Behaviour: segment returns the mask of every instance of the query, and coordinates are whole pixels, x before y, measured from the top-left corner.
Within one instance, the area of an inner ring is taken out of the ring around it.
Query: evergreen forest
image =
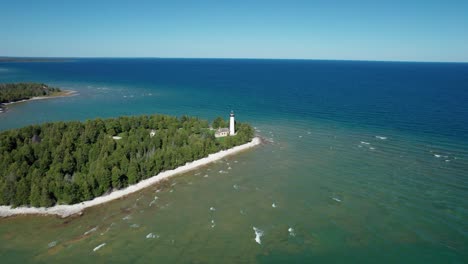
[[[236,122],[237,135],[218,139],[214,138],[214,132],[207,121],[188,116],[176,117],[161,115],[145,115],[130,117],[126,116],[117,118],[88,120],[84,122],[75,121],[46,123],[0,132],[0,205],[48,207],[58,204],[72,204],[84,201],[136,183],[166,170],[173,169],[184,164],[207,156],[212,153],[248,142],[254,137],[254,130],[249,124]],[[222,120],[217,118],[217,124]]]
[[[49,96],[62,91],[58,88],[50,87],[48,85],[41,83],[6,83],[0,84],[0,104],[5,103],[9,103],[24,100],[30,99],[34,97],[43,96]]]

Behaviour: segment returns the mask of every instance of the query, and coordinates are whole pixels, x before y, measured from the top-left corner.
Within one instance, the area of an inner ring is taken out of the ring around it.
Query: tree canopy
[[[0,84],[0,103],[7,103],[14,102],[22,100],[31,99],[32,97],[43,96],[49,96],[55,93],[61,92],[60,88],[49,87],[48,85],[41,83],[8,83],[4,84]]]
[[[162,171],[172,169],[191,161],[205,157],[209,154],[248,142],[253,138],[254,132],[250,125],[237,122],[237,135],[219,140],[215,139],[213,131],[209,129],[208,122],[197,118],[184,116],[180,118],[162,115],[139,116],[89,120],[84,122],[77,121],[48,123],[0,132],[0,204],[17,206],[25,205],[50,207],[55,204],[72,204],[91,199],[113,190],[125,187],[157,174]],[[121,136],[120,140],[112,139],[116,135]],[[149,135],[152,129],[156,132],[154,136]]]

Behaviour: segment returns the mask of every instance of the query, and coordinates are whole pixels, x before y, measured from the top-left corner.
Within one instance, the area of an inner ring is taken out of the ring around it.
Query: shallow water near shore
[[[465,104],[468,99],[468,64],[238,60],[197,60],[119,59],[85,60],[66,62],[42,63],[1,63],[0,82],[39,81],[80,92],[77,96],[10,105],[8,113],[0,114],[0,130],[54,120],[84,120],[88,118],[157,113],[179,115],[186,114],[211,119],[235,109],[238,120],[250,122],[268,143],[174,178],[119,200],[86,210],[83,216],[64,219],[40,216],[20,216],[0,220],[0,255],[3,263],[26,262],[100,262],[145,263],[149,261],[218,263],[222,262],[272,262],[439,263],[462,263],[467,261],[468,151],[468,110]],[[262,234],[256,242],[256,230]]]

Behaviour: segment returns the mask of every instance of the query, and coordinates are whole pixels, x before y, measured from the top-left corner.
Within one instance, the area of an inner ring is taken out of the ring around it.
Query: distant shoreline
[[[221,159],[256,146],[261,143],[261,139],[258,137],[254,137],[251,141],[242,145],[236,146],[230,149],[211,154],[204,158],[187,163],[175,169],[164,171],[152,177],[139,182],[126,188],[112,192],[110,194],[94,198],[95,199],[71,205],[57,205],[48,208],[42,207],[21,207],[13,208],[10,206],[0,206],[0,217],[9,217],[19,215],[55,215],[64,218],[81,213],[85,209],[106,203],[126,196],[151,186],[175,175],[187,172]]]
[[[0,113],[5,113],[7,109],[7,106],[15,104],[21,103],[38,100],[52,99],[57,98],[73,96],[78,94],[78,92],[73,90],[63,90],[55,95],[47,96],[42,96],[34,97],[17,101],[5,103],[0,103]]]

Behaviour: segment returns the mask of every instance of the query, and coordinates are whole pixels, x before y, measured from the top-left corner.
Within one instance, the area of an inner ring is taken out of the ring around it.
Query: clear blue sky
[[[401,0],[388,1],[370,0],[326,1],[296,1],[292,0],[244,1],[203,0],[183,1],[174,0],[162,1],[83,0],[69,1],[33,0],[29,1],[17,0],[0,0],[0,56],[93,57],[186,57],[209,58],[276,58],[429,61],[468,61],[468,0],[462,1]]]

